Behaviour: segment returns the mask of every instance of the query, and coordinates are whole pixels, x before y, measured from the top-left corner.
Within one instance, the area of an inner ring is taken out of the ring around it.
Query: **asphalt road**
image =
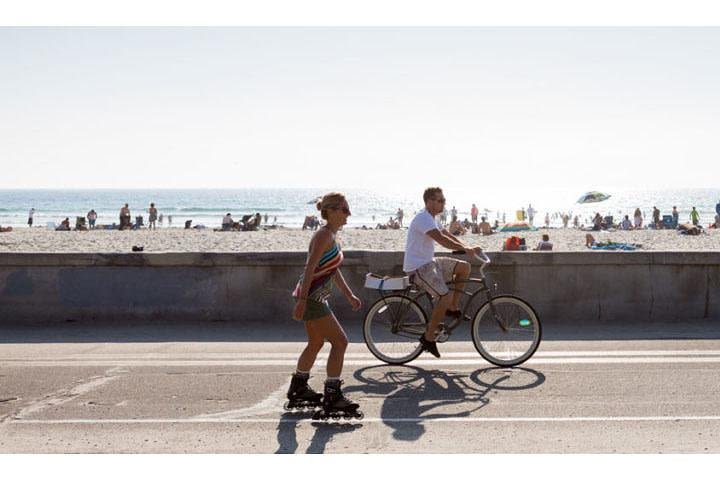
[[[346,394],[360,403],[365,420],[342,425],[313,422],[309,415],[283,412],[284,397],[302,342],[232,339],[224,342],[222,332],[199,341],[176,332],[164,340],[161,330],[149,335],[120,326],[105,334],[82,334],[76,325],[0,332],[0,453],[132,452],[137,453],[575,453],[617,452],[640,453],[720,453],[720,340],[716,338],[634,338],[591,340],[552,338],[545,340],[532,360],[517,369],[496,369],[482,360],[468,341],[441,344],[442,360],[425,354],[408,366],[396,367],[379,364],[361,343],[350,344],[344,373]],[[310,383],[320,389],[324,377],[324,359],[320,359]],[[67,329],[77,329],[73,335],[62,334]]]

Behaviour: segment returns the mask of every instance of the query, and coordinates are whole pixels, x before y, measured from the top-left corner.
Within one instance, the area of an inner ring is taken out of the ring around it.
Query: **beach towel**
[[[594,244],[590,247],[593,250],[614,250],[629,251],[633,251],[639,248],[642,248],[642,244],[621,243],[610,242],[602,243],[603,242]]]
[[[537,231],[537,228],[530,225],[526,222],[508,222],[504,226],[498,230],[504,232],[529,231]]]

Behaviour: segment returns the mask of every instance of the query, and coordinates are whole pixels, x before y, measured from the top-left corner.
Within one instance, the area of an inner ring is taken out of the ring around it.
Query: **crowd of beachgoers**
[[[172,216],[163,217],[151,202],[146,220],[141,214],[133,219],[127,203],[119,209],[117,224],[96,225],[97,213],[91,209],[85,217],[76,217],[73,226],[68,216],[56,226],[33,227],[34,209],[29,211],[28,228],[2,229],[4,234],[0,239],[0,252],[128,252],[139,246],[146,252],[196,252],[201,251],[230,252],[293,251],[306,250],[309,235],[323,224],[317,216],[307,216],[301,228],[287,228],[277,225],[277,219],[261,213],[243,215],[236,219],[229,212],[219,220],[219,226],[214,228],[193,224],[191,219],[173,229]],[[439,216],[439,220],[455,236],[478,236],[470,242],[477,243],[489,251],[520,250],[582,251],[590,249],[619,250],[720,250],[720,202],[717,204],[714,223],[702,226],[694,207],[688,219],[681,219],[675,207],[669,215],[662,215],[655,206],[647,219],[638,208],[631,220],[629,214],[621,218],[600,214],[584,219],[561,212],[546,215],[539,220],[532,205],[517,211],[515,217],[509,221],[502,215],[490,222],[473,203],[469,218],[460,219],[455,207]],[[385,222],[363,227],[345,227],[340,239],[344,248],[352,250],[379,250],[404,251],[408,219],[401,208]],[[228,235],[228,232],[244,232],[240,235]],[[558,218],[563,227],[550,227],[558,224]]]

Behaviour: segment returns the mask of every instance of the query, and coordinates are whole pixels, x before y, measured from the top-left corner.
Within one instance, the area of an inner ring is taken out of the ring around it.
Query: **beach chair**
[[[662,220],[662,222],[663,228],[668,229],[675,229],[677,226],[673,220],[673,219],[672,215],[663,215]]]
[[[87,230],[86,223],[86,218],[81,216],[76,216],[76,219],[75,230]]]
[[[604,228],[610,228],[614,226],[613,219],[615,218],[612,216],[605,216],[603,220],[603,223],[607,226]]]
[[[144,220],[142,215],[134,217],[136,221],[135,223],[135,227],[140,227],[144,226]]]

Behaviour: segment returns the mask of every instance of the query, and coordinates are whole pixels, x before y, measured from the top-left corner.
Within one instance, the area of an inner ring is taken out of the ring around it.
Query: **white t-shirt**
[[[442,228],[436,219],[424,208],[421,212],[416,215],[409,226],[403,268],[404,272],[411,272],[432,261],[434,256],[434,247],[435,241],[426,233],[435,229],[442,231]]]

